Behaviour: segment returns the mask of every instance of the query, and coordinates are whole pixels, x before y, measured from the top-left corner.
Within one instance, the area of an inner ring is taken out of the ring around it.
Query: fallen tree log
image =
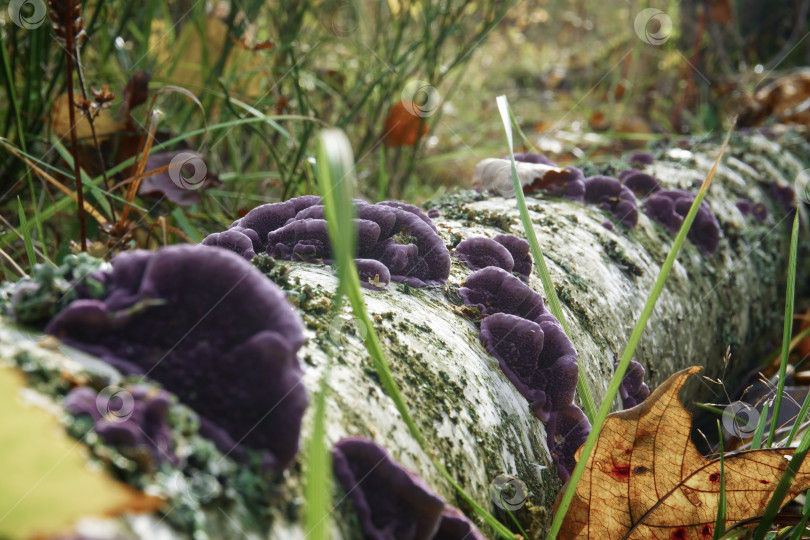
[[[417,288],[393,282],[383,291],[364,291],[364,298],[397,383],[431,451],[472,498],[507,522],[506,514],[493,502],[489,485],[501,475],[517,478],[527,493],[512,511],[533,539],[550,524],[552,504],[561,484],[548,451],[544,427],[480,342],[477,313],[462,305],[457,290],[472,271],[455,257],[446,286]],[[688,365],[702,365],[708,377],[723,376],[722,352],[730,345],[735,359],[725,375],[729,380],[749,370],[773,331],[781,326],[791,213],[773,186],[790,186],[810,164],[810,150],[803,140],[790,136],[777,143],[756,134],[733,139],[706,199],[722,230],[717,250],[710,256],[689,241],[684,245],[634,358],[646,368],[650,388]],[[637,226],[605,228],[607,213],[597,207],[561,198],[527,197],[527,204],[589,386],[598,403],[675,236],[640,211]],[[330,444],[350,434],[376,440],[448,501],[465,511],[487,534],[491,534],[431,463],[431,458],[412,437],[389,396],[384,393],[362,342],[369,330],[347,310],[336,317],[330,310],[337,282],[332,267],[264,259],[261,268],[281,287],[303,317],[307,342],[299,352],[307,390],[314,395],[328,368],[327,437]],[[221,497],[187,496],[193,483],[188,468],[171,478],[162,472],[141,478],[142,486],[157,485],[173,504],[163,514],[116,521],[122,534],[151,539],[161,533],[181,537],[204,534],[214,537],[266,537],[303,538],[300,459],[277,487],[278,499],[266,515],[256,516],[245,496],[225,488]],[[442,238],[451,248],[464,238],[508,233],[523,236],[514,199],[468,191],[445,196],[431,204],[440,212],[434,221]],[[66,369],[118,384],[116,373],[60,345],[61,354],[22,342],[17,332],[6,327],[0,336],[2,357],[19,363],[36,358],[44,377],[62,377]],[[719,153],[718,145],[707,143],[684,149],[659,150],[654,163],[645,170],[669,189],[695,190]],[[358,537],[357,523],[339,488],[335,490],[334,538]],[[768,211],[762,222],[739,211],[738,201],[761,203]],[[616,164],[585,167],[588,174],[616,174]],[[193,513],[193,519],[171,518],[178,500]],[[224,487],[238,473],[230,468],[215,480]],[[302,441],[310,436],[311,410],[305,419]],[[535,270],[530,286],[545,296]]]

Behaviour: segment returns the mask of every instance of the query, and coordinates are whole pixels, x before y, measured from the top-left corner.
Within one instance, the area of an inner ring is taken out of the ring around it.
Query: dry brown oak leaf
[[[559,535],[561,539],[584,538],[613,539],[712,539],[720,493],[720,462],[703,458],[690,439],[691,416],[676,397],[689,376],[700,371],[700,367],[692,367],[672,375],[638,406],[608,416],[580,481]],[[761,516],[792,454],[793,449],[763,449],[730,454],[724,458],[724,472],[727,501],[726,528],[744,519]],[[810,459],[799,468],[786,500],[810,487]]]

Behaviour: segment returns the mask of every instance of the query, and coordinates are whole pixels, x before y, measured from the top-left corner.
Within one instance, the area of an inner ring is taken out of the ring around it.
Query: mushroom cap
[[[412,213],[418,217],[434,230],[434,232],[439,232],[429,216],[419,207],[399,201],[388,200],[377,203],[373,206],[387,206],[400,209]]]
[[[311,195],[292,199],[283,202],[264,204],[253,209],[242,218],[234,222],[231,227],[238,226],[254,230],[262,243],[263,248],[266,241],[268,233],[282,226],[290,219],[303,209],[313,205],[320,204],[320,197]]]
[[[455,248],[456,254],[470,269],[477,270],[489,266],[493,266],[501,268],[507,271],[511,271],[514,265],[514,261],[512,256],[508,249],[496,240],[485,237],[470,237],[461,241]]]
[[[620,173],[620,178],[629,189],[639,197],[646,197],[653,193],[662,189],[659,181],[654,177],[640,171],[631,170],[629,174],[621,175]]]
[[[361,285],[365,288],[372,290],[383,290],[390,282],[390,273],[387,267],[379,261],[372,259],[355,259],[355,264],[357,268]]]
[[[528,153],[518,153],[514,154],[514,158],[516,161],[547,165],[552,166],[557,166],[557,164],[553,162],[543,155],[541,154],[526,152]],[[505,159],[510,159],[507,155]]]
[[[783,185],[777,182],[772,182],[772,190],[776,199],[786,212],[792,212],[796,207],[796,195],[794,189],[789,185]]]
[[[366,539],[375,540],[408,539],[432,539],[439,528],[445,501],[433,492],[422,479],[397,463],[384,448],[369,440],[358,437],[349,437],[338,441],[333,448],[333,464],[334,476],[343,487],[351,501]]]
[[[527,240],[508,234],[499,234],[492,239],[504,246],[509,252],[513,259],[514,263],[512,271],[518,274],[522,280],[528,282],[532,269],[532,260],[530,252],[530,246]]]
[[[256,254],[254,250],[254,243],[251,238],[244,231],[250,231],[255,237],[255,232],[248,230],[238,230],[235,228],[218,233],[214,233],[206,237],[201,244],[207,246],[228,249],[242,256],[248,260],[252,259]]]
[[[650,153],[644,152],[638,151],[640,152],[635,152],[631,155],[629,160],[631,164],[644,165],[650,165],[654,162],[654,158]]]
[[[585,415],[578,406],[572,404],[560,410],[552,413],[546,427],[548,447],[553,460],[557,465],[560,478],[563,482],[567,482],[576,464],[575,453],[585,441],[591,430],[591,426]]]
[[[748,200],[741,200],[736,203],[736,206],[744,216],[753,215],[759,223],[763,223],[767,218],[769,214],[767,207],[761,203],[754,203]]]
[[[379,243],[374,250],[375,256],[371,257],[379,260],[388,266],[392,280],[399,282],[407,281],[409,285],[418,286],[439,284],[446,280],[450,271],[450,254],[440,236],[416,214],[399,208],[391,207],[396,215],[396,222],[389,238]],[[408,246],[415,246],[416,251]]]
[[[539,324],[513,315],[498,313],[486,317],[481,324],[481,338],[490,354],[497,358],[503,372],[519,391],[531,404],[537,416],[544,421],[548,420],[550,412],[561,409],[573,402],[578,374],[575,350],[559,324],[551,321],[544,321]]]
[[[610,211],[612,216],[624,225],[632,228],[637,224],[638,214],[637,203],[632,191],[617,179],[605,176],[596,176],[585,179],[585,188],[584,201],[589,204],[593,204],[604,210]]]
[[[501,268],[489,266],[477,271],[470,275],[458,291],[467,306],[477,306],[484,314],[505,313],[515,315],[531,321],[539,322],[540,318],[544,316],[552,316],[546,310],[541,296],[518,278]]]
[[[650,393],[650,389],[644,382],[645,371],[642,365],[637,361],[631,360],[620,386],[619,393],[622,400],[623,408],[626,409],[634,407],[646,399]],[[614,371],[618,364],[618,360],[614,365]]]
[[[194,246],[170,246],[155,252],[137,251],[118,255],[112,262],[112,270],[107,274],[105,296],[98,300],[79,299],[73,302],[46,325],[46,330],[69,344],[102,358],[127,374],[142,374],[156,380],[200,415],[202,425],[216,425],[230,440],[215,440],[224,452],[230,452],[238,443],[269,452],[277,471],[287,468],[297,452],[301,420],[307,403],[307,393],[301,382],[302,372],[296,354],[304,341],[302,321],[286,300],[283,292],[242,257],[223,249]]]
[[[644,203],[644,210],[647,215],[661,224],[671,232],[676,233],[680,228],[696,196],[687,190],[661,190],[650,196]],[[720,238],[720,225],[706,202],[702,201],[694,221],[687,236],[704,254],[709,255],[713,254],[718,246]]]
[[[452,506],[446,505],[442,513],[439,529],[433,537],[433,540],[488,540],[478,529],[461,511]]]

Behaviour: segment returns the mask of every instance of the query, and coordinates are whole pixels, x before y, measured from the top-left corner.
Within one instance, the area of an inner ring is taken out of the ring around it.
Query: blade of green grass
[[[612,404],[618,393],[619,387],[657,301],[664,287],[669,274],[716,171],[723,156],[734,127],[727,134],[717,158],[708,174],[704,180],[676,237],[672,247],[660,271],[634,328],[608,387],[605,397],[599,409],[591,431],[580,451],[580,456],[553,520],[547,539],[551,540],[556,538],[571,502],[590,455],[595,445]]]
[[[720,483],[720,492],[714,532],[713,536],[713,540],[717,540],[721,538],[725,531],[725,526],[727,505],[726,496],[724,474],[724,459],[723,434],[719,419],[717,425],[719,437],[719,450],[720,472],[719,485]]]
[[[515,535],[467,494],[435,455],[413,419],[394,379],[364,302],[358,274],[354,261],[354,249],[356,238],[348,239],[347,231],[354,230],[354,207],[352,203],[355,180],[353,155],[350,143],[344,134],[337,130],[328,130],[320,135],[317,156],[317,176],[332,247],[338,263],[339,289],[348,298],[354,314],[368,331],[364,343],[385,392],[395,405],[410,433],[429,457],[436,468],[474,510],[503,539],[516,539]]]
[[[27,146],[25,136],[25,125],[23,124],[20,112],[20,105],[17,99],[11,67],[6,49],[6,45],[2,36],[0,36],[0,61],[2,61],[6,84],[9,104],[15,116],[15,124],[19,141],[20,148],[27,153]],[[37,206],[36,195],[32,175],[30,170],[27,166],[25,173],[34,212],[36,226],[43,253],[47,256],[45,243],[44,230],[39,215],[36,210]]]
[[[792,231],[788,269],[785,311],[785,318],[783,326],[783,338],[780,363],[779,377],[773,412],[773,419],[766,446],[771,447],[776,432],[785,383],[788,362],[790,341],[793,325],[797,255],[797,249],[799,230],[799,213],[797,208],[795,213]],[[785,446],[790,446],[806,414],[810,400],[805,399],[804,403],[789,434]]]
[[[326,397],[329,390],[329,377],[330,367],[327,363],[315,400],[315,410],[313,420],[313,427],[307,447],[305,466],[305,479],[304,490],[306,538],[310,540],[327,540],[331,537],[330,530],[330,513],[332,475],[331,464],[331,456],[326,444]]]
[[[532,223],[528,213],[521,185],[518,178],[514,156],[513,140],[510,117],[510,109],[505,95],[497,97],[497,103],[506,133],[510,156],[515,197],[525,234],[546,295],[550,310],[559,321],[565,332],[570,338],[571,333],[566,321],[562,308],[550,275]],[[589,421],[593,422],[596,414],[595,402],[585,377],[585,371],[582,358],[578,354],[577,361],[579,368],[579,374],[577,382],[577,391],[583,403],[583,409]]]
[[[769,403],[766,401],[764,405],[753,436],[750,446],[751,450],[757,450],[761,448],[761,445],[767,420],[769,408]]]
[[[795,450],[792,457],[780,479],[764,512],[762,519],[754,532],[753,537],[754,540],[759,540],[763,539],[770,528],[776,515],[780,509],[796,474],[800,468],[810,447],[810,428],[803,435],[799,445]]]
[[[18,195],[18,208],[21,230],[23,237],[29,263],[32,271],[36,263],[36,256],[34,250],[29,228],[22,203]]]

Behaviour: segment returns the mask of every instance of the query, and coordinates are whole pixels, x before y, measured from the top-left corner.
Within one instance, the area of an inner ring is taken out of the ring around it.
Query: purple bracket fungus
[[[763,223],[767,218],[769,214],[767,207],[761,203],[754,203],[748,200],[741,200],[736,203],[736,207],[739,209],[743,216],[753,215],[756,220],[760,223]]]
[[[558,165],[543,155],[534,153],[526,152],[528,153],[518,153],[514,154],[515,161],[525,162],[529,163],[542,164],[557,167]],[[509,159],[509,156],[507,156],[503,159]]]
[[[380,241],[374,249],[372,258],[379,260],[389,268],[392,280],[399,282],[407,282],[410,286],[438,285],[446,280],[450,271],[450,254],[440,236],[417,215],[402,209],[391,207],[396,215],[396,222],[389,238]]]
[[[791,214],[796,208],[796,195],[794,189],[789,185],[782,185],[777,182],[773,182],[772,187],[773,193],[776,199],[786,212]]]
[[[488,540],[478,529],[461,511],[454,507],[448,505],[444,508],[438,530],[432,540]]]
[[[606,220],[602,222],[602,226],[606,229],[611,231],[614,230],[614,224],[610,220]]]
[[[687,190],[663,190],[655,193],[644,202],[644,212],[673,233],[677,233],[696,196]],[[709,255],[714,253],[719,243],[720,237],[720,227],[719,223],[712,213],[707,203],[703,201],[687,236],[704,254]]]
[[[390,273],[387,267],[380,262],[373,259],[355,259],[355,263],[357,268],[361,285],[365,288],[372,290],[383,290],[390,282]]]
[[[87,386],[78,387],[70,391],[65,399],[65,409],[76,418],[89,417],[94,421],[93,430],[101,436],[106,443],[132,455],[143,449],[147,450],[154,464],[161,462],[168,462],[176,466],[181,462],[174,451],[167,419],[170,402],[170,397],[167,392],[144,385],[137,385],[119,391],[132,399],[130,404],[122,400],[118,392],[108,395],[104,392],[99,393]],[[116,399],[123,402],[114,403]]]
[[[654,177],[643,172],[631,169],[620,173],[619,178],[624,184],[628,188],[638,197],[646,197],[662,189],[659,181]]]
[[[552,458],[557,465],[560,478],[563,482],[567,482],[576,464],[575,453],[585,441],[591,430],[591,426],[586,416],[578,406],[571,404],[563,409],[552,413],[546,428],[548,445]]]
[[[485,237],[471,237],[463,240],[455,248],[456,254],[470,269],[475,270],[490,266],[498,267],[510,272],[514,266],[514,261],[512,256],[508,249],[500,243],[492,239]]]
[[[642,167],[646,165],[650,165],[655,161],[652,155],[646,152],[634,152],[629,159],[630,162],[633,167],[644,168]]]
[[[239,226],[255,231],[262,245],[260,247],[264,247],[268,234],[282,226],[299,212],[307,207],[320,204],[320,196],[303,196],[282,202],[265,204],[253,209],[242,218],[234,222],[231,227]]]
[[[330,262],[332,253],[327,223],[324,219],[308,219],[292,220],[282,227],[268,234],[267,245],[267,252],[275,258],[287,260],[311,262]],[[354,221],[357,226],[358,248],[361,255],[369,253],[376,244],[380,233],[380,227],[374,222],[360,219]]]
[[[415,539],[431,539],[438,528],[444,506],[444,500],[432,492],[422,479],[405,469],[392,459],[386,450],[372,441],[357,437],[350,437],[338,441],[333,449],[334,476],[348,493],[366,540]]]
[[[376,259],[387,267],[390,279],[417,287],[442,284],[450,273],[450,254],[429,217],[418,207],[395,201],[387,201],[372,205],[360,200],[355,200],[358,230],[358,259]],[[233,224],[231,231],[240,226],[246,235],[249,229],[261,238],[261,245],[255,246],[276,258],[309,262],[329,262],[331,255],[328,231],[324,217],[324,209],[318,197],[309,196],[258,207]]]
[[[428,217],[432,219],[440,217],[440,211],[436,208],[431,208],[427,213]]]
[[[155,252],[138,251],[117,255],[105,279],[105,293],[99,300],[81,299],[73,302],[48,323],[45,331],[86,352],[100,357],[126,374],[141,374],[156,380],[199,414],[202,434],[210,436],[223,452],[238,451],[240,444],[268,453],[272,469],[280,472],[291,464],[297,452],[301,421],[308,401],[296,352],[304,342],[302,323],[281,290],[240,256],[223,249],[194,246],[170,246]]]
[[[254,243],[250,236],[245,232],[249,231],[254,236],[256,236],[256,232],[249,229],[242,229],[241,226],[218,233],[214,233],[208,236],[202,241],[202,245],[213,247],[218,247],[230,250],[242,256],[248,260],[252,259],[256,254],[254,250]]]
[[[639,362],[631,360],[620,386],[619,393],[622,400],[623,409],[628,409],[637,405],[646,399],[650,394],[650,390],[644,381],[645,370]],[[614,371],[619,362],[618,359],[614,364]]]
[[[535,322],[553,317],[546,309],[541,296],[522,281],[508,272],[500,268],[490,266],[477,271],[470,275],[458,291],[467,306],[476,306],[486,315],[498,313],[505,313],[517,316]]]
[[[365,538],[369,540],[485,540],[485,537],[465,515],[455,507],[446,504],[420,477],[409,471],[396,462],[385,449],[372,441],[359,437],[347,437],[337,442],[333,448],[333,463],[334,475],[351,501]]]
[[[438,232],[438,230],[428,215],[419,207],[398,201],[389,200],[377,203],[375,206],[387,206],[400,209],[406,211],[415,215],[432,228],[434,232]]]
[[[512,271],[518,274],[522,280],[528,282],[532,269],[532,259],[530,253],[530,246],[527,240],[508,234],[499,234],[492,239],[504,246],[512,256],[514,263]]]
[[[548,320],[539,324],[513,315],[497,313],[485,318],[481,323],[481,339],[488,351],[497,359],[503,372],[518,390],[530,403],[540,421],[548,421],[551,413],[572,403],[575,394],[578,371],[575,350],[559,324]]]
[[[605,176],[596,176],[585,179],[585,188],[584,201],[589,204],[593,204],[604,210],[609,211],[613,217],[627,227],[634,228],[638,219],[638,210],[636,200],[632,191],[617,179]]]

